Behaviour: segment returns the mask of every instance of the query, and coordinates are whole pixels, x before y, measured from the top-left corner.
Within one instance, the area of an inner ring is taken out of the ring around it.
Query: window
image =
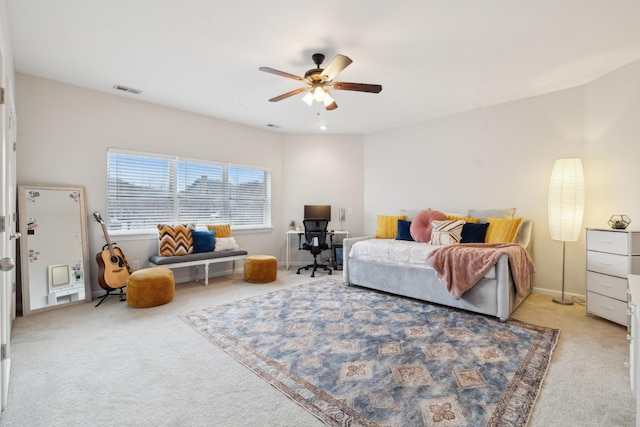
[[[271,227],[271,171],[266,169],[148,154],[143,154],[109,149],[107,171],[107,228],[111,231],[118,230],[140,232],[155,231],[157,223],[195,223],[201,225],[217,223],[229,223],[235,228],[260,228]]]

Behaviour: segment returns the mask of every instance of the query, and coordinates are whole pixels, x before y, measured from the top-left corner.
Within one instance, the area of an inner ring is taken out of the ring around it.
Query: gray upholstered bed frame
[[[436,276],[433,270],[358,260],[349,258],[351,246],[358,241],[374,238],[374,236],[366,236],[343,239],[343,278],[346,283],[373,289],[466,310],[497,317],[504,322],[524,299],[517,296],[509,268],[507,255],[503,255],[496,265],[495,279],[482,278],[471,290],[466,292],[460,300],[456,300],[450,295],[445,286]],[[525,221],[522,225],[516,241],[529,250],[530,244],[532,225],[531,221]]]

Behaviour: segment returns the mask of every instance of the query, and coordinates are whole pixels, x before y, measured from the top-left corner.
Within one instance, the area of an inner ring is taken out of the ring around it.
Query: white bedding
[[[400,265],[423,269],[432,270],[425,262],[428,254],[432,251],[443,246],[402,240],[386,239],[369,239],[354,243],[349,254],[349,258],[359,259],[358,260]],[[484,278],[495,279],[495,267],[488,271]]]

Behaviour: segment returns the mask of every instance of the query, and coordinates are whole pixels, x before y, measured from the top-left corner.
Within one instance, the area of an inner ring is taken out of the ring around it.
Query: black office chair
[[[311,277],[315,277],[316,270],[320,268],[327,271],[331,275],[332,271],[327,265],[318,263],[317,257],[324,250],[331,248],[331,244],[327,244],[327,238],[328,234],[327,228],[328,224],[328,220],[324,219],[304,219],[303,222],[305,229],[305,241],[302,245],[299,237],[299,250],[309,250],[314,257],[314,262],[297,270],[298,275],[302,269],[307,270],[313,268]],[[330,235],[330,243],[332,239]]]

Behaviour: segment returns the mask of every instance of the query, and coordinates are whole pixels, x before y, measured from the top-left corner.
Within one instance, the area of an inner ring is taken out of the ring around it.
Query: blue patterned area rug
[[[333,279],[322,280],[228,304],[193,312],[180,317],[204,336],[327,424],[333,426],[520,426],[526,425],[552,356],[560,331],[512,320],[502,323],[493,318],[346,285]]]

